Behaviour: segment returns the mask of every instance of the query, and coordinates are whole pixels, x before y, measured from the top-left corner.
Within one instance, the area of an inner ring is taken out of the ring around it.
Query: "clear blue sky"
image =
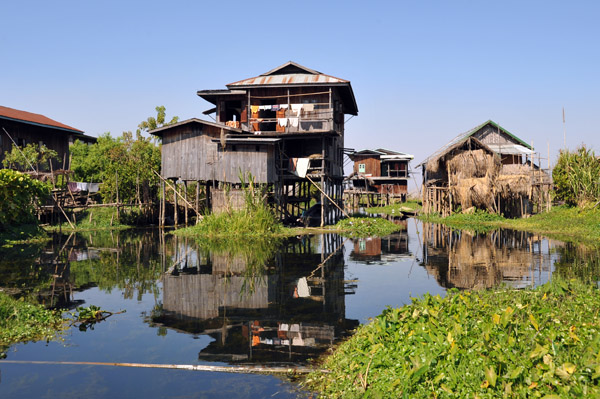
[[[346,146],[358,149],[382,147],[415,154],[414,166],[456,135],[491,118],[538,149],[546,157],[549,142],[552,162],[563,143],[562,107],[566,110],[567,147],[574,148],[584,142],[600,153],[600,130],[595,116],[600,113],[600,2],[584,1],[293,1],[171,1],[22,1],[4,1],[0,29],[1,62],[0,105],[42,114],[96,136],[109,130],[114,136],[135,128],[139,122],[154,114],[156,105],[166,105],[168,116],[208,118],[200,113],[211,106],[195,94],[198,89],[223,89],[227,83],[260,74],[291,60],[330,75],[351,80],[360,113],[346,125]]]

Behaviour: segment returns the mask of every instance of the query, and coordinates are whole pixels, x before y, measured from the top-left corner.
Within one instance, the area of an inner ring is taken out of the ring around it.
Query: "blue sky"
[[[23,1],[3,3],[0,42],[2,56],[0,80],[0,105],[42,114],[96,136],[109,130],[114,136],[136,128],[138,123],[154,113],[155,105],[166,105],[167,116],[198,117],[211,106],[195,94],[198,89],[225,89],[225,84],[260,74],[291,60],[318,71],[352,81],[360,113],[346,125],[346,146],[358,149],[382,147],[415,154],[415,165],[458,134],[491,119],[533,145],[547,157],[549,143],[552,162],[563,145],[562,107],[566,113],[567,146],[574,149],[583,142],[600,153],[600,130],[594,116],[600,112],[600,44],[600,2],[516,1],[299,1],[293,2],[207,1]]]

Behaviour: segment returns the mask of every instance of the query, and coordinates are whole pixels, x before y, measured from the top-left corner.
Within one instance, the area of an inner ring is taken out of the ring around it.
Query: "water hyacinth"
[[[600,297],[597,288],[573,281],[559,281],[549,283],[534,290],[516,290],[506,289],[472,292],[450,291],[446,298],[427,295],[399,309],[389,308],[367,325],[361,327],[353,337],[341,345],[323,366],[331,373],[312,373],[306,381],[307,386],[330,398],[375,397],[420,398],[453,398],[598,397],[600,372]]]

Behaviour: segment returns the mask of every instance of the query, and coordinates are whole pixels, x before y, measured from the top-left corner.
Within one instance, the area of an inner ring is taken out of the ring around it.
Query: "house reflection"
[[[407,219],[396,218],[394,222],[403,226],[403,230],[384,237],[370,237],[353,239],[353,249],[350,255],[350,259],[359,263],[374,264],[385,264],[407,258],[413,258],[409,248],[409,241],[407,229]]]
[[[344,336],[358,325],[358,320],[345,320],[345,295],[352,293],[352,282],[344,282],[344,261],[342,239],[336,235],[331,234],[290,240],[266,257],[257,259],[248,253],[206,252],[198,248],[195,243],[175,240],[172,244],[177,247],[174,256],[176,266],[169,269],[163,278],[163,307],[154,312],[151,322],[159,326],[195,334],[207,334],[215,339],[199,353],[200,360],[236,362],[299,362],[317,356],[339,338]]]
[[[494,230],[488,233],[473,233],[462,230],[454,230],[442,225],[423,222],[423,261],[421,265],[425,267],[428,273],[436,278],[440,285],[447,288],[472,289],[481,289],[493,287],[503,283],[516,287],[521,287],[545,282],[552,270],[552,264],[550,246],[552,245],[548,240],[530,233],[504,229]]]

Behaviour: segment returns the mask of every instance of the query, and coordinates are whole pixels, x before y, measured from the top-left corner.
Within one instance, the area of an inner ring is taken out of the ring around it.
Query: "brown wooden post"
[[[177,182],[178,181],[174,180],[174,185],[173,189],[174,193],[174,225],[178,226],[178,203]]]
[[[188,209],[187,190],[187,181],[184,181],[184,196],[185,214],[185,224],[187,227],[188,223]]]

